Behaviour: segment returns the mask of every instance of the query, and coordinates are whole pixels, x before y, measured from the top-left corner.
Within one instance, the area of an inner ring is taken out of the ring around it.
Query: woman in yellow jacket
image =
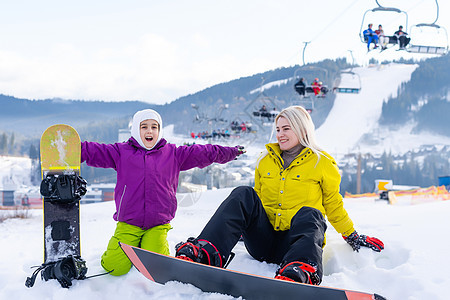
[[[280,268],[276,271],[276,278],[318,285],[323,277],[322,249],[325,244],[325,232],[327,227],[325,217],[352,247],[357,252],[362,245],[368,247],[375,251],[381,251],[385,247],[379,239],[357,234],[353,224],[343,206],[343,200],[339,192],[340,177],[335,160],[315,143],[314,125],[310,116],[304,108],[299,106],[292,106],[282,110],[275,120],[277,135],[277,143],[269,143],[259,159],[255,171],[255,187],[237,187],[224,201],[197,238],[189,238],[187,242],[177,244],[176,249],[176,257],[216,266],[223,267],[233,248],[241,236],[250,255],[260,261],[279,264]]]

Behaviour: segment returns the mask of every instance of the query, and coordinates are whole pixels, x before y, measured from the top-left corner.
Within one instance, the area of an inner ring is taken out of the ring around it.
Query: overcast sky
[[[302,64],[303,42],[310,41],[305,52],[305,62],[309,63],[328,58],[345,57],[350,60],[349,49],[353,51],[357,63],[365,65],[371,56],[380,60],[412,56],[393,49],[380,53],[373,51],[367,54],[366,46],[358,39],[365,11],[377,6],[376,1],[362,0],[259,0],[167,0],[163,1],[149,0],[80,0],[74,1],[26,0],[0,1],[0,93],[21,98],[34,99],[57,98],[114,101],[137,100],[162,104],[219,83],[281,67]],[[408,13],[408,32],[413,24],[434,22],[436,15],[436,0],[409,0],[387,1],[379,0],[380,5],[398,8]],[[387,33],[392,34],[401,23],[405,27],[406,20],[403,14],[369,14],[364,21],[364,30],[368,22],[382,23]],[[450,1],[441,1],[438,24],[450,30]],[[447,44],[442,31],[432,36],[441,44]]]

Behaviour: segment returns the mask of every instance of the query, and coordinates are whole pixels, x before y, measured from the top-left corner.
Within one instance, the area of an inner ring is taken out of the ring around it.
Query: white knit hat
[[[158,143],[161,139],[163,135],[163,128],[162,119],[158,112],[154,110],[150,109],[146,109],[137,112],[134,114],[132,124],[131,131],[131,135],[139,144],[141,146],[145,149],[150,150],[158,144]],[[151,119],[156,121],[159,125],[159,131],[158,138],[156,142],[153,147],[149,148],[146,147],[140,136],[140,123],[145,120],[149,120],[147,119]]]

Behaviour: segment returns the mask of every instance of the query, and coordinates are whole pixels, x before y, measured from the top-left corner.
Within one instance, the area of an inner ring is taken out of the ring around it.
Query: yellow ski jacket
[[[319,161],[318,156],[309,148],[304,148],[287,169],[283,169],[283,161],[278,143],[271,143],[266,145],[268,154],[261,158],[255,169],[255,190],[260,198],[270,221],[275,230],[285,231],[290,228],[291,218],[304,206],[316,208],[322,213],[339,233],[348,236],[354,231],[353,223],[343,206],[343,197],[339,194],[340,176],[336,162],[329,154],[323,151]]]

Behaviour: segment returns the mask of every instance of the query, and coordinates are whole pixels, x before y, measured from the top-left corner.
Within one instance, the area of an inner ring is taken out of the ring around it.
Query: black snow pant
[[[303,86],[301,87],[295,87],[296,92],[301,96],[305,96],[305,87]]]
[[[399,47],[402,48],[403,48],[407,46],[410,40],[411,39],[405,36],[400,36],[399,39]]]
[[[252,257],[260,261],[278,264],[288,263],[294,261],[316,264],[318,276],[322,279],[323,273],[322,256],[323,252],[322,247],[327,226],[322,213],[317,209],[309,207],[302,207],[292,219],[290,229],[285,231],[276,231],[271,224],[260,200],[253,188],[245,186],[235,188],[223,202],[214,214],[198,237],[209,241],[216,246],[221,254],[228,258],[233,248],[242,236],[247,250]]]

